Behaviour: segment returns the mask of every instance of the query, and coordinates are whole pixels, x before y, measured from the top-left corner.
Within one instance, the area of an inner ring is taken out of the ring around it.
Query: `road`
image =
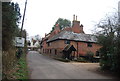
[[[96,67],[98,67],[98,64],[93,63],[89,64],[91,63],[66,63],[55,60],[47,56],[42,55],[35,51],[30,51],[27,55],[28,68],[29,68],[30,79],[111,79],[112,77],[105,76],[101,74],[94,72],[93,68],[94,69]]]

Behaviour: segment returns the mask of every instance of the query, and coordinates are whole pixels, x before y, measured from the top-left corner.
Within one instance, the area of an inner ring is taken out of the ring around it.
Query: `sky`
[[[25,18],[23,29],[26,29],[28,36],[41,35],[39,36],[44,37],[45,35],[45,33],[49,33],[54,25],[58,18],[63,18],[67,19],[71,21],[73,20],[73,16],[74,14],[78,16],[78,18],[77,19],[81,22],[79,23],[83,24],[84,28],[83,28],[86,34],[92,34],[92,30],[94,29],[96,24],[103,18],[108,14],[113,12],[117,12],[118,5],[118,1],[120,1],[120,0],[28,0],[27,2],[27,6]],[[18,2],[19,5],[21,10],[21,15],[23,15],[24,7],[24,5],[26,0],[11,0],[14,2]],[[21,28],[21,23],[20,26]]]

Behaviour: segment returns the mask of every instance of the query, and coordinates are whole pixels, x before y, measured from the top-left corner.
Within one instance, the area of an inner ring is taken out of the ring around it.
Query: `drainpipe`
[[[78,41],[77,43],[77,59],[78,57]]]

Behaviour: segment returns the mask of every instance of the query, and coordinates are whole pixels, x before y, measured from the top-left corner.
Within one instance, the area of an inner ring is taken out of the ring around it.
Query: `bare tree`
[[[118,17],[117,13],[114,13],[110,16],[108,16],[108,15],[97,24],[95,25],[96,27],[94,33],[94,34],[98,35],[102,34],[105,35],[116,34],[116,30],[118,25]]]
[[[119,52],[120,44],[119,46],[120,41],[119,38],[120,40],[119,36],[118,31],[119,33],[118,17],[117,13],[115,13],[111,16],[108,16],[104,19],[99,22],[96,26],[96,30],[95,34],[97,35],[98,41],[99,44],[103,46],[102,47],[100,50],[101,55],[101,59],[100,64],[103,69],[108,69],[112,71],[120,72],[119,67],[120,69],[120,60],[119,62],[120,54],[120,50]]]

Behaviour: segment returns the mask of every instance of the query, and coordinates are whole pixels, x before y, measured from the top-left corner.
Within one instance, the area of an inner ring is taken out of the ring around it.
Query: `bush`
[[[17,60],[15,56],[15,50],[16,49],[12,48],[7,51],[3,51],[2,54],[2,58],[5,58],[3,59],[2,60],[2,75],[3,73],[2,77],[3,79],[8,78],[9,78],[10,74],[10,72],[14,67],[17,62]]]
[[[80,62],[87,62],[87,60],[85,58],[81,57],[73,61]]]
[[[102,54],[101,57],[100,63],[101,69],[105,70],[109,70],[117,72],[119,72],[119,60],[118,62],[119,56],[117,54],[113,53],[109,53],[105,54]]]
[[[94,61],[93,60],[94,53],[90,51],[88,51],[86,55],[86,59],[90,61]]]
[[[97,41],[102,47],[100,49],[100,54],[101,55],[100,59],[101,57],[100,62],[101,68],[105,70],[109,70],[111,71],[118,72],[119,75],[120,73],[120,32],[119,34],[120,30],[120,25],[117,24],[119,24],[118,22],[118,18],[117,13],[113,13],[115,14],[109,15],[111,16],[107,15],[107,18],[104,19],[99,22],[100,23],[96,25],[98,29],[95,29],[99,31],[96,32],[97,37]]]
[[[17,66],[16,64],[16,68],[19,68],[16,70],[17,71],[13,73],[13,76],[17,77],[14,79],[23,80],[30,78],[28,76],[28,72],[26,60],[26,56],[27,55],[23,54],[18,61]]]

